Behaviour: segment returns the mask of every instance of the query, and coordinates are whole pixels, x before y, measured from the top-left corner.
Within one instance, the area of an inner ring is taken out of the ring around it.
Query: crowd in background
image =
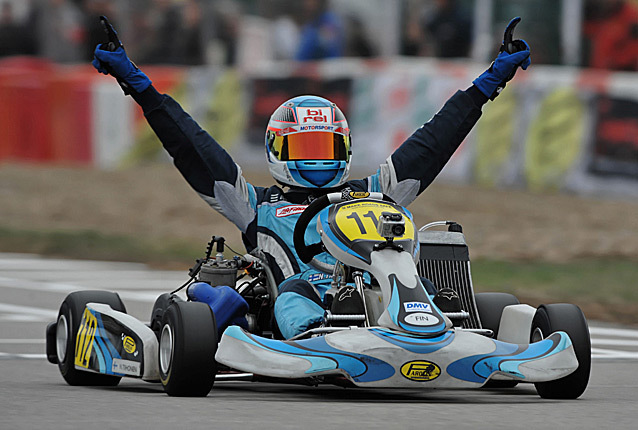
[[[471,57],[476,35],[473,29],[477,0],[392,0],[386,3],[399,10],[396,15],[397,23],[388,27],[381,21],[370,21],[365,13],[358,13],[347,0],[224,0],[215,1],[194,0],[0,0],[0,56],[23,55],[38,55],[63,63],[82,63],[92,59],[94,46],[105,39],[97,18],[101,14],[108,15],[120,32],[131,57],[141,64],[236,64],[240,32],[247,21],[256,17],[267,27],[272,59],[293,59],[301,61],[347,56],[352,57],[370,57],[394,55],[458,58]],[[638,71],[638,0],[582,0],[580,66]],[[494,28],[502,28],[502,21],[521,10],[525,11],[526,29],[536,63],[561,64],[560,39],[561,2],[550,0],[491,0]],[[394,49],[382,49],[381,41],[390,31],[399,32]],[[359,12],[365,12],[365,5],[374,6],[381,3],[372,1],[361,5]],[[492,43],[499,41],[495,33]]]

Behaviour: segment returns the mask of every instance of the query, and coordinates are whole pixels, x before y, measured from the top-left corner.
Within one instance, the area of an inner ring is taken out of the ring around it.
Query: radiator
[[[437,289],[448,287],[456,291],[459,296],[463,310],[469,313],[470,317],[462,322],[462,328],[482,329],[474,296],[471,274],[469,252],[463,233],[456,231],[443,231],[425,230],[418,233],[420,245],[420,259],[417,265],[417,269],[420,276],[428,278],[434,284]]]

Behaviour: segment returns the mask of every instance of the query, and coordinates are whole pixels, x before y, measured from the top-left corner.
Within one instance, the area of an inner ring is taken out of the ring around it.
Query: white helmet
[[[271,117],[266,132],[266,153],[271,174],[280,183],[294,187],[315,188],[333,188],[345,183],[349,174],[351,153],[350,132],[346,118],[336,104],[317,96],[305,95],[290,99],[277,108]]]

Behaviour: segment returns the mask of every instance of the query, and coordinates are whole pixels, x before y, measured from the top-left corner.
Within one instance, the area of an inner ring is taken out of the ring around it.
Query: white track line
[[[22,290],[26,290],[45,291],[59,293],[67,293],[88,289],[78,285],[49,282],[36,281],[23,279],[6,278],[0,276],[0,287],[7,288],[14,288]],[[160,294],[170,291],[168,289],[164,291],[127,291],[119,290],[118,293],[122,299],[143,302],[148,302],[153,303]]]
[[[41,317],[53,320],[57,318],[58,311],[47,309],[37,307],[25,306],[4,303],[0,303],[0,312],[15,314],[34,317]]]
[[[633,352],[617,350],[604,349],[596,348],[591,348],[591,355],[593,359],[631,359],[633,360],[638,359],[638,352]]]
[[[628,329],[605,328],[601,327],[589,327],[590,334],[593,336],[618,337],[623,337],[638,338],[638,330]]]
[[[5,359],[45,359],[47,358],[46,354],[16,354],[0,352],[0,360]]]
[[[591,342],[592,345],[600,345],[615,346],[634,347],[638,346],[638,340],[614,339],[604,338],[600,338],[592,337]]]

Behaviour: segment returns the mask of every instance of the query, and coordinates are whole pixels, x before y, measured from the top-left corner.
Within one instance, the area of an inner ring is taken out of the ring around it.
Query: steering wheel
[[[293,237],[293,243],[296,251],[301,261],[323,271],[331,270],[332,266],[313,258],[324,251],[321,242],[314,243],[309,245],[305,244],[305,233],[308,226],[312,219],[322,210],[331,204],[354,200],[361,198],[368,198],[395,203],[393,199],[383,193],[375,192],[368,193],[344,192],[337,192],[327,194],[316,199],[308,206],[300,216],[295,226]]]

